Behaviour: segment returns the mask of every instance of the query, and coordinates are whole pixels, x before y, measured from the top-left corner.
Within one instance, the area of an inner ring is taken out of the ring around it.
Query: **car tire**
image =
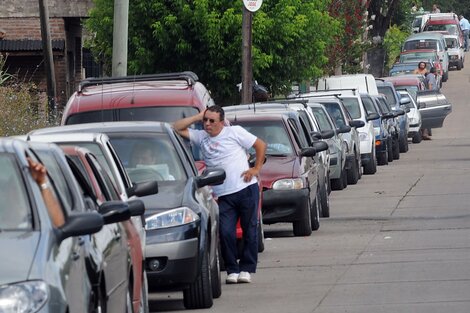
[[[310,210],[311,218],[311,227],[312,231],[317,231],[320,227],[320,218],[321,200],[320,202],[321,197],[320,188],[317,188],[317,192],[316,195],[315,200],[312,205]]]
[[[463,62],[459,61],[456,66],[457,70],[461,71],[459,70],[461,70],[463,66],[462,67],[462,63]]]
[[[214,298],[218,298],[221,296],[222,292],[222,288],[221,284],[222,284],[221,276],[220,257],[219,250],[218,248],[214,250],[216,254],[214,258],[214,263],[211,267],[211,279],[212,297]]]
[[[311,217],[311,209],[310,200],[309,198],[305,207],[305,211],[303,215],[303,219],[302,220],[293,222],[293,230],[294,236],[310,236],[312,232]]]
[[[421,131],[419,131],[413,136],[412,141],[413,143],[417,143],[416,144],[421,142],[422,140],[422,136]]]
[[[209,258],[208,251],[208,242],[206,241],[204,252],[202,256],[201,268],[199,274],[196,279],[189,287],[183,290],[183,299],[184,305],[186,309],[197,309],[208,308],[212,307],[213,303],[212,289],[211,284],[211,275]]]
[[[398,160],[400,157],[399,140],[397,139],[396,138],[395,143],[393,146],[393,158],[394,160]]]
[[[372,151],[372,155],[371,162],[370,162],[364,166],[364,174],[371,175],[376,173],[377,169],[377,160],[375,150],[375,148],[373,148]]]
[[[387,142],[387,159],[389,163],[392,162],[393,162],[393,139],[391,138],[389,138]]]
[[[320,196],[321,208],[321,216],[326,218],[330,217],[330,208],[329,199],[328,188],[327,186],[323,186],[322,188],[321,186],[320,192],[321,198]]]
[[[342,186],[342,190],[343,189],[347,188],[348,184],[347,172],[346,168],[344,168],[341,175]]]
[[[357,183],[359,179],[359,169],[357,160],[357,156],[355,155],[354,161],[349,170],[347,170],[347,183],[352,185],[357,184]]]
[[[405,153],[409,150],[408,143],[408,139],[404,136],[399,138],[399,149],[400,153]]]

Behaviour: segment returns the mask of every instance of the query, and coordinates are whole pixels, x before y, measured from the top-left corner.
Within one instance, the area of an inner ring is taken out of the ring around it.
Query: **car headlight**
[[[187,224],[194,222],[199,220],[199,216],[193,211],[187,207],[179,207],[181,208],[174,209],[153,215],[147,218],[146,219],[146,224],[145,228],[148,230],[161,228],[165,228]]]
[[[418,124],[419,122],[418,118],[414,117],[412,117],[409,119],[409,123],[412,124]]]
[[[291,190],[300,189],[304,188],[304,184],[303,179],[299,178],[294,178],[296,179],[282,179],[275,182],[274,181],[273,188],[275,190]]]
[[[33,313],[38,311],[47,301],[49,292],[47,284],[42,281],[29,281],[20,283],[0,286],[0,312],[5,313]]]
[[[360,141],[368,141],[369,139],[369,134],[364,132],[359,132],[359,135]]]

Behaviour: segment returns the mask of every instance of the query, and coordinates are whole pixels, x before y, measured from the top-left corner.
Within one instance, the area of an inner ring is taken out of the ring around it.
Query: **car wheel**
[[[421,131],[419,131],[413,136],[412,141],[414,143],[420,143],[422,140],[422,136]]]
[[[405,153],[407,152],[409,148],[408,147],[408,140],[405,136],[399,138],[399,152],[401,153]]]
[[[302,220],[293,222],[293,230],[294,236],[310,236],[312,232],[311,217],[311,208],[310,201],[308,198],[306,205],[304,209],[303,219]]]
[[[183,299],[184,305],[186,309],[197,309],[208,308],[212,307],[213,303],[212,289],[211,284],[210,265],[208,253],[208,242],[206,241],[204,252],[202,256],[202,265],[199,274],[194,282],[188,288],[183,290]]]
[[[211,268],[211,277],[212,297],[214,298],[218,298],[220,297],[222,293],[221,281],[221,277],[220,258],[219,251],[218,247],[215,251],[214,263]]]
[[[344,175],[346,171],[344,167],[343,166],[340,177],[335,179],[331,179],[330,182],[332,191],[333,190],[342,190],[346,187],[344,181]]]
[[[388,162],[393,162],[393,139],[391,138],[389,138],[387,142],[387,158]]]
[[[321,187],[320,192],[321,198],[320,196],[321,206],[321,216],[324,217],[329,217],[330,215],[330,208],[328,191],[328,187],[324,185],[325,186]]]
[[[357,156],[355,155],[354,161],[350,168],[347,172],[347,183],[352,185],[357,184],[357,183],[359,179],[359,170],[357,162]]]
[[[348,184],[347,172],[346,168],[344,168],[341,175],[341,179],[343,188],[341,189],[343,189],[347,188]]]
[[[320,225],[320,208],[321,204],[320,202],[321,196],[319,188],[317,188],[317,191],[316,195],[315,200],[312,205],[310,210],[311,218],[311,223],[312,231],[315,231],[319,229]]]
[[[457,70],[461,70],[462,68],[462,63],[463,62],[459,61],[456,66]]]
[[[398,160],[400,157],[399,140],[397,139],[396,138],[395,143],[393,146],[393,158],[394,160]]]
[[[371,175],[376,173],[377,169],[377,161],[375,149],[374,147],[372,150],[372,156],[371,161],[364,166],[364,174],[366,174]]]

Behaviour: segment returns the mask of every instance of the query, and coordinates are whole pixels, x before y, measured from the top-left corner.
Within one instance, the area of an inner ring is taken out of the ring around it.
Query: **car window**
[[[95,156],[91,154],[86,154],[87,161],[88,161],[92,169],[97,180],[101,190],[108,201],[113,200],[122,200],[116,190],[116,188],[112,181],[107,172],[103,170]]]
[[[339,128],[347,125],[347,123],[339,105],[340,104],[334,103],[324,103],[324,107],[326,108],[328,113],[335,124],[336,128]]]
[[[428,49],[437,50],[439,49],[437,40],[432,40],[428,39],[424,40],[425,39],[421,39],[417,40],[410,40],[404,43],[404,50],[411,50]]]
[[[183,151],[185,162],[188,162],[189,166],[190,165],[194,175],[197,175],[198,172],[193,158],[189,150],[188,152],[188,147],[185,142],[183,138],[178,134],[175,132],[174,131],[174,135],[181,148],[182,152]]]
[[[374,104],[371,98],[366,96],[362,97],[361,97],[363,105],[364,105],[365,109],[368,114],[373,113],[378,113]]]
[[[435,58],[435,53],[433,52],[415,52],[411,53],[401,54],[400,57],[399,62],[402,63],[410,62],[414,62],[422,60],[434,60]]]
[[[301,114],[299,117],[299,121],[304,135],[308,145],[310,146],[314,143],[310,134],[313,130],[308,121],[308,117],[307,117],[305,112],[301,112],[305,114],[304,118]]]
[[[327,114],[322,108],[318,107],[311,107],[313,113],[319,125],[321,131],[329,130],[333,130],[334,129],[334,125],[331,124],[329,119],[328,118]]]
[[[66,177],[63,173],[52,151],[35,150],[41,161],[45,166],[49,175],[58,191],[58,196],[65,210],[69,212],[73,209],[74,205],[72,193],[70,189]]]
[[[415,108],[414,103],[413,105],[414,100],[413,100],[411,95],[409,93],[405,92],[399,92],[399,93],[401,96],[405,96],[409,97],[411,101],[407,104],[405,106],[411,109]]]
[[[360,104],[357,98],[343,97],[341,98],[345,107],[349,113],[352,119],[357,119],[361,117]]]
[[[168,135],[163,133],[135,133],[131,135],[125,134],[110,134],[111,142],[123,164],[132,182],[141,182],[155,180],[162,182],[166,182],[187,180],[187,176],[184,170],[181,159]]]
[[[289,155],[293,153],[293,149],[291,141],[287,132],[281,120],[277,121],[237,121],[236,124],[241,126],[251,133],[256,136],[262,140],[267,144],[266,155]],[[255,152],[250,150],[250,153]]]
[[[114,120],[113,116],[114,112],[114,110],[98,110],[100,111],[96,111],[82,112],[74,114],[68,117],[65,123],[66,125],[77,124],[89,123],[98,122],[103,122],[112,121]]]
[[[388,104],[384,98],[379,98],[379,102],[378,100],[379,107],[383,114],[385,113],[389,113],[391,110],[389,106],[388,105]]]
[[[25,184],[13,155],[10,155],[6,153],[0,153],[0,179],[0,231],[23,229],[32,229],[32,212]]]
[[[154,121],[173,122],[180,119],[195,115],[200,112],[197,108],[189,106],[156,106],[154,107],[139,107],[120,109],[118,111],[118,120],[123,121]]]
[[[307,146],[306,142],[301,139],[298,127],[293,119],[289,118],[287,121],[293,135],[293,137],[299,148],[306,148]]]

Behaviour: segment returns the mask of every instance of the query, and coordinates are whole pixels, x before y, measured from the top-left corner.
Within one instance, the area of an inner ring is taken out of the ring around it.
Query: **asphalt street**
[[[410,150],[388,165],[379,167],[376,175],[364,175],[358,184],[341,191],[333,191],[330,197],[331,215],[330,219],[322,219],[320,229],[309,237],[293,237],[291,224],[276,224],[265,227],[266,249],[259,256],[259,266],[251,284],[224,285],[221,298],[216,299],[211,309],[193,311],[204,312],[336,313],[341,312],[362,313],[375,312],[394,313],[399,312],[432,313],[470,313],[470,152],[470,82],[470,59],[462,71],[450,71],[449,80],[443,86],[442,91],[453,105],[453,112],[447,117],[443,128],[433,130],[432,140],[410,145]],[[184,312],[182,293],[152,294],[150,306],[152,312]]]

